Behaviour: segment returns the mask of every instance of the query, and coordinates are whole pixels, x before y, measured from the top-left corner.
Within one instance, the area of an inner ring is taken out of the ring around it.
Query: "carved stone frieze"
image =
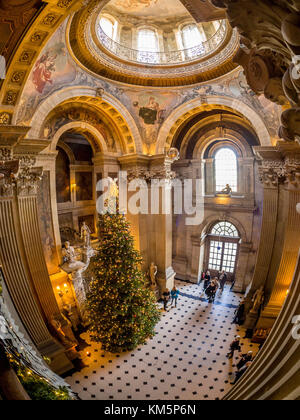
[[[33,194],[37,194],[38,183],[42,180],[43,168],[34,167],[36,161],[35,157],[29,156],[14,156],[11,150],[6,148],[0,148],[0,197],[10,197],[15,193],[19,196],[24,196]]]
[[[135,179],[139,179],[144,180],[147,182],[152,182],[150,181],[154,179],[163,180],[168,180],[166,181],[172,180],[176,178],[176,173],[170,169],[167,168],[163,166],[159,166],[161,167],[156,167],[152,169],[140,168],[136,167],[132,169],[128,169],[127,171],[128,177],[128,181],[131,181]]]
[[[259,173],[260,181],[263,183],[264,187],[277,187],[280,183],[285,184],[287,188],[295,189],[299,189],[300,185],[300,158],[295,157],[287,157],[280,160],[263,160],[259,169]]]
[[[260,181],[264,186],[265,187],[277,187],[279,183],[280,183],[284,182],[286,173],[285,170],[284,166],[284,162],[283,162],[279,160],[276,160],[272,161],[263,161],[262,165],[259,168],[259,177]]]

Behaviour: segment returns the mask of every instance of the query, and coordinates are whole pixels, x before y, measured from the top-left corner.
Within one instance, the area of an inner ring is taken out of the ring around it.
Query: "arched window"
[[[209,270],[213,271],[215,276],[218,272],[223,271],[223,270],[230,275],[233,275],[235,271],[237,259],[239,238],[239,234],[237,229],[234,225],[227,221],[222,221],[213,226],[210,233],[209,238],[209,261],[208,266]]]
[[[138,31],[137,46],[139,52],[138,55],[138,61],[151,64],[159,62],[159,57],[157,53],[159,52],[159,45],[158,38],[157,34],[155,30],[150,28],[143,28]]]
[[[232,149],[228,148],[222,148],[216,153],[215,158],[215,177],[216,191],[219,192],[225,188],[228,183],[232,189],[232,191],[237,192],[237,183],[238,178],[237,167],[237,158],[235,153]]]
[[[196,24],[187,24],[189,25],[185,25],[182,29],[182,39],[185,50],[186,49],[192,48],[201,45],[203,41],[202,37]]]
[[[224,236],[233,237],[239,237],[238,231],[234,225],[226,221],[222,221],[214,226],[211,232],[212,235]]]
[[[153,52],[159,52],[158,38],[157,35],[156,31],[150,28],[143,28],[138,31],[138,50],[140,51]]]
[[[104,16],[100,18],[100,25],[105,34],[110,38],[113,39],[114,35],[114,22],[110,19]]]

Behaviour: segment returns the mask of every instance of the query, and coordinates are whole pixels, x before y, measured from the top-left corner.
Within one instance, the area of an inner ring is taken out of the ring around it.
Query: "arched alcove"
[[[97,90],[84,86],[70,88],[62,89],[58,92],[50,96],[39,106],[30,122],[31,128],[26,136],[29,138],[37,138],[41,133],[41,127],[44,127],[50,115],[54,112],[55,108],[69,104],[81,104],[90,108],[95,112],[100,114],[109,124],[114,130],[115,135],[119,142],[122,149],[122,154],[141,153],[143,149],[141,136],[134,120],[130,113],[123,104],[115,98],[102,90],[98,95]],[[77,122],[86,123],[89,121],[78,119]],[[17,119],[17,112],[15,117]]]
[[[221,112],[230,113],[237,115],[242,115],[245,121],[248,121],[248,125],[254,130],[259,141],[260,145],[271,145],[270,135],[262,119],[254,110],[244,103],[236,99],[219,96],[207,96],[206,100],[206,104],[199,105],[199,98],[194,99],[176,108],[166,120],[161,128],[158,136],[157,147],[156,149],[157,153],[163,153],[170,148],[174,140],[174,137],[179,129],[186,124],[186,122],[203,112],[217,111]]]

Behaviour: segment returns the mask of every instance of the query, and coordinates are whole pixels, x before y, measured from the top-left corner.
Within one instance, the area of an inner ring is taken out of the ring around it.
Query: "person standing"
[[[227,281],[227,275],[224,270],[220,273],[219,279],[220,285],[220,289],[222,293],[223,291]]]
[[[164,293],[163,294],[164,310],[165,311],[167,311],[167,305],[169,301],[170,297],[170,293],[169,289],[165,289]]]
[[[174,286],[174,287],[171,292],[171,305],[172,307],[174,300],[175,302],[175,309],[177,306],[177,302],[179,294],[179,290]]]
[[[233,358],[235,350],[241,352],[240,337],[241,336],[236,336],[235,340],[231,343],[230,347],[230,351],[227,355],[228,358],[231,359]]]
[[[210,271],[207,270],[204,278],[204,289],[202,290],[206,290],[208,287],[211,281],[211,276]]]
[[[209,303],[213,303],[214,302],[216,293],[219,287],[219,284],[217,278],[214,278],[207,287],[206,292],[208,299]]]
[[[241,326],[244,322],[245,316],[245,300],[244,302],[243,300],[237,309],[235,313],[235,316],[233,321],[232,324],[237,324]]]

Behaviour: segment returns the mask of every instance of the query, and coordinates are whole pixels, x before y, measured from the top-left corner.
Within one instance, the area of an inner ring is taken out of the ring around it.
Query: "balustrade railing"
[[[220,26],[214,35],[208,40],[194,47],[186,49],[167,52],[153,52],[136,50],[120,44],[112,39],[105,33],[100,24],[98,26],[98,37],[103,46],[110,52],[121,59],[141,64],[158,65],[173,65],[194,61],[203,57],[204,57],[212,52],[219,46],[226,36],[227,26],[226,22],[224,19],[220,24]]]

